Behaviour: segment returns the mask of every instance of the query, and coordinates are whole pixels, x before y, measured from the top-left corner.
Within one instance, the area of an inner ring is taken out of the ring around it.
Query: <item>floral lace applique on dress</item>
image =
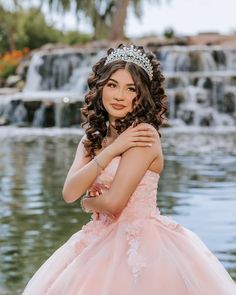
[[[184,231],[184,227],[183,229],[182,225],[177,222],[170,216],[161,215],[159,208],[156,208],[156,213],[153,217],[158,221],[162,223],[162,224],[170,229],[175,231],[178,232],[183,233]]]
[[[144,267],[146,267],[146,258],[139,253],[139,249],[141,241],[141,237],[142,229],[141,221],[136,221],[131,224],[127,224],[127,226],[125,230],[126,234],[126,236],[129,246],[127,253],[128,259],[127,257],[127,262],[131,269],[131,271],[136,281],[139,276],[140,276],[141,270]]]

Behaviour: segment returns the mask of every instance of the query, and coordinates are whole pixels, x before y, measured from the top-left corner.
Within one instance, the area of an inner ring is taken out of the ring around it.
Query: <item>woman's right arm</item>
[[[101,170],[98,165],[95,161],[91,161],[90,157],[85,157],[86,152],[83,144],[84,136],[79,143],[74,161],[67,175],[63,189],[63,197],[66,202],[69,203],[73,202],[80,198],[93,183]],[[136,147],[147,146],[151,144],[155,141],[155,132],[153,132],[153,127],[144,124],[140,124],[135,127],[131,126],[118,136],[116,140],[111,144],[102,150],[96,157],[97,161],[101,167],[105,168],[115,156],[119,155],[130,148],[136,146]]]
[[[81,197],[92,184],[95,180],[98,175],[98,170],[99,168],[94,160],[92,162],[90,157],[85,157],[86,152],[83,143],[83,141],[86,135],[84,135],[79,144],[76,153],[75,158],[71,167],[68,173],[64,184],[62,193],[64,198],[65,202],[70,203],[74,202]],[[105,168],[115,156],[112,151],[108,146],[96,156],[96,158],[100,165]]]
[[[84,135],[79,144],[76,153],[75,158],[66,178],[63,189],[63,197],[66,203],[70,203],[75,201],[81,197],[92,184],[95,180],[98,174],[98,167],[95,161],[91,161],[91,157],[85,157],[85,149],[83,143],[83,139],[84,141],[86,135]],[[108,165],[114,156],[112,149],[108,146],[103,150],[96,157],[98,162],[104,169]]]

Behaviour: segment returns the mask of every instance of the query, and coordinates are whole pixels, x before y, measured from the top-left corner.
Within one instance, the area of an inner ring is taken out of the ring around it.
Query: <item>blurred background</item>
[[[236,282],[236,41],[235,0],[168,0],[92,0],[86,1],[70,0],[0,0],[0,295],[21,294],[25,284],[42,263],[75,232],[90,219],[90,215],[82,213],[79,202],[67,205],[62,199],[62,187],[82,135],[80,110],[87,88],[87,78],[94,63],[106,53],[107,48],[123,43],[143,45],[154,52],[160,60],[162,69],[166,78],[165,85],[168,97],[168,111],[165,124],[161,130],[165,167],[159,182],[157,204],[163,214],[168,215],[196,233],[224,265]]]

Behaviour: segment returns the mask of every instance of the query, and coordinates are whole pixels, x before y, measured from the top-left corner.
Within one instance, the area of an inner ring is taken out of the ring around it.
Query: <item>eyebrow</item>
[[[130,83],[125,85],[129,86],[135,86],[135,84],[133,83]],[[117,83],[119,82],[114,79],[110,78],[109,80],[111,80],[116,83],[119,84]]]

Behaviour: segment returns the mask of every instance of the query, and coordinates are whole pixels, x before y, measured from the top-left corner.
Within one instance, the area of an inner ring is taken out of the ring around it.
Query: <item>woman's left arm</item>
[[[151,147],[134,147],[129,149],[123,153],[120,162],[118,169],[113,182],[109,190],[105,192],[98,197],[92,198],[85,198],[83,201],[83,206],[87,209],[96,212],[105,213],[112,216],[116,216],[120,214],[126,205],[130,197],[137,187],[150,165],[156,157],[162,155],[161,142],[159,137]]]

